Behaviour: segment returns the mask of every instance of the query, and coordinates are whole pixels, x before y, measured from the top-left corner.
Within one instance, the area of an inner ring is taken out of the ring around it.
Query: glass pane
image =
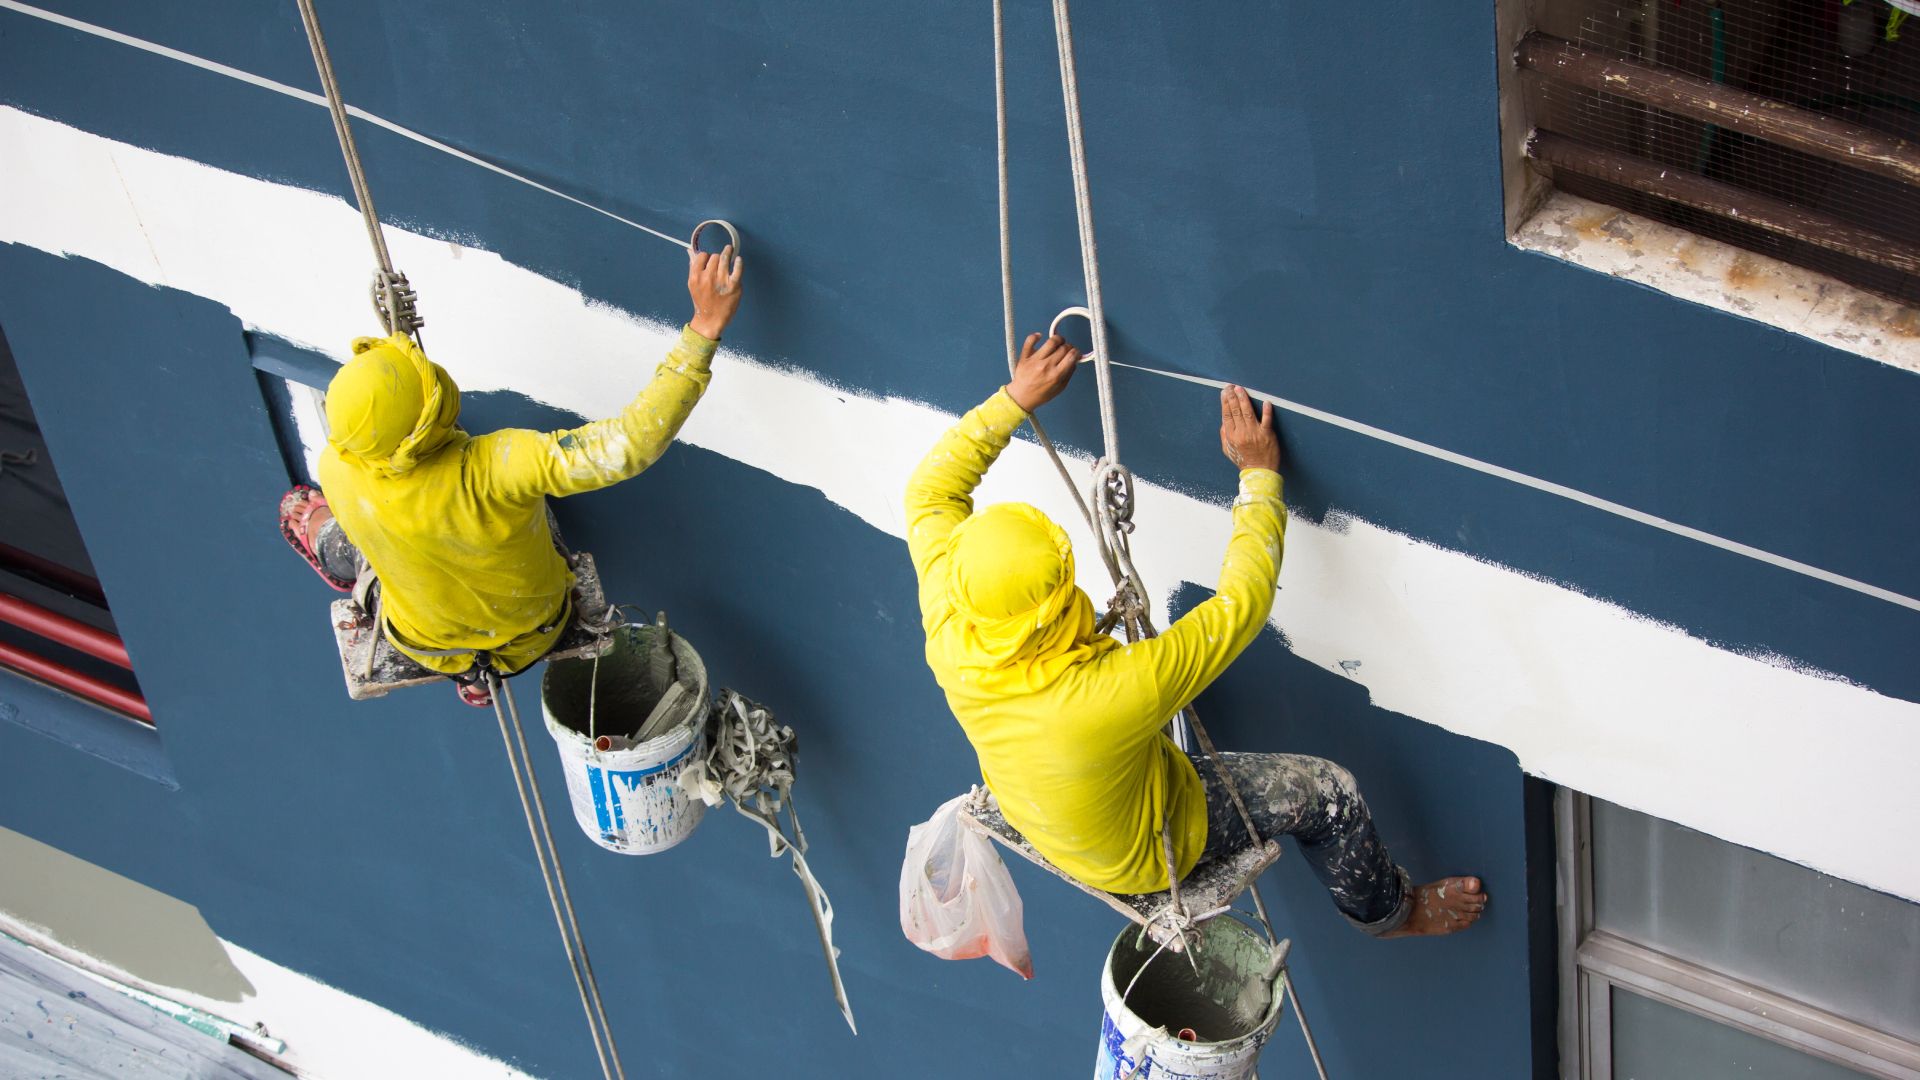
[[[1611,995],[1613,1080],[1804,1080],[1855,1080],[1866,1075],[1761,1037],[1617,987]]]
[[[1597,927],[1888,1033],[1911,1039],[1920,1038],[1920,906],[1658,819],[1594,799],[1592,804],[1595,907]]]

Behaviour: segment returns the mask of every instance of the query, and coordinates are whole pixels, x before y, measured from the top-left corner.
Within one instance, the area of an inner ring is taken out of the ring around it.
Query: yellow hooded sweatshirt
[[[1027,415],[1002,389],[948,430],[914,472],[905,497],[909,550],[918,576],[927,660],[978,757],[983,778],[1008,819],[1052,864],[1090,887],[1121,893],[1158,891],[1169,887],[1160,837],[1163,814],[1171,827],[1176,867],[1183,878],[1197,861],[1208,837],[1204,792],[1192,763],[1161,731],[1166,722],[1221,673],[1257,637],[1273,602],[1285,519],[1280,475],[1267,469],[1244,470],[1233,509],[1233,528],[1215,597],[1197,606],[1157,638],[1130,646],[1098,633],[1092,602],[1076,584],[1068,536],[1040,511],[1024,504],[996,504],[974,515],[971,493]]]
[[[458,428],[459,392],[451,378],[403,334],[354,341],[355,356],[332,379],[325,401],[330,440],[319,461],[318,480],[346,535],[380,578],[386,633],[396,648],[431,670],[454,674],[471,668],[477,651],[489,651],[502,672],[518,671],[545,655],[570,615],[571,572],[554,547],[543,500],[606,487],[642,472],[666,450],[708,385],[715,343],[687,328],[648,384],[620,415],[570,430],[546,433],[511,428],[473,438]]]

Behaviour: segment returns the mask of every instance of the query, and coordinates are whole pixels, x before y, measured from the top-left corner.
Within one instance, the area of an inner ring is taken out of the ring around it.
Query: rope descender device
[[[415,336],[425,320],[418,314],[417,295],[411,287],[405,274],[396,270],[382,268],[375,270],[370,288],[372,303],[379,321],[388,334],[403,333],[411,337]]]

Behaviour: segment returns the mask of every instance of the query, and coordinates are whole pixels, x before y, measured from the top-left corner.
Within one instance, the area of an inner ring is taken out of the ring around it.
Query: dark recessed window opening
[[[1920,16],[1920,0],[1540,0],[1515,58],[1532,128],[1527,157],[1562,190],[1826,274],[1906,304],[1920,304]]]
[[[10,349],[0,334],[0,679],[24,677],[141,723],[153,723],[52,461]]]

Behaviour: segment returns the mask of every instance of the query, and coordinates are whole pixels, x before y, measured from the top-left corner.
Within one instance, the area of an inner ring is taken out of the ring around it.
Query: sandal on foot
[[[284,539],[315,571],[331,588],[343,593],[351,592],[355,582],[351,579],[341,579],[329,572],[307,539],[307,524],[316,510],[327,505],[325,498],[319,491],[305,485],[296,485],[282,497],[279,507],[279,527]]]

